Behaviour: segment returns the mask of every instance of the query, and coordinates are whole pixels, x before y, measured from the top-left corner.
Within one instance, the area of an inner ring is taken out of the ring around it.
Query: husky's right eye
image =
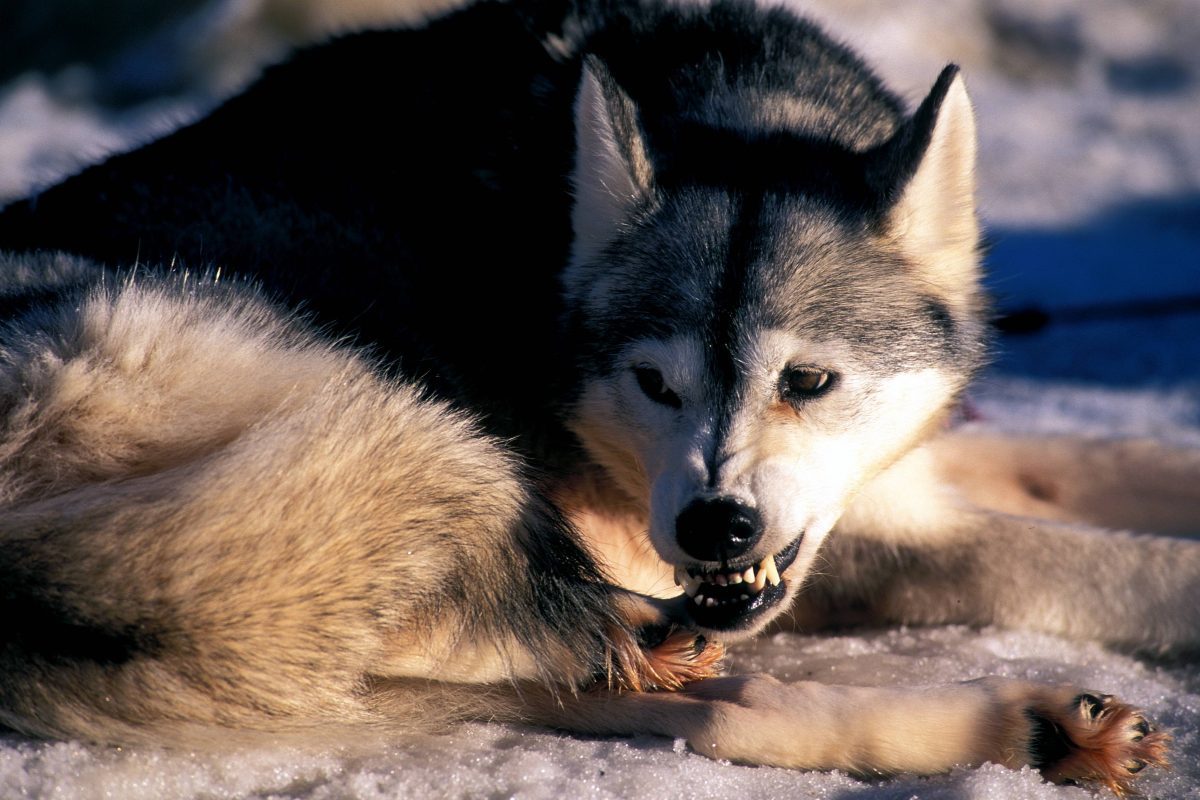
[[[643,365],[632,368],[639,387],[654,402],[677,409],[682,408],[682,402],[678,395],[666,387],[662,374],[659,370],[648,366]]]
[[[824,394],[829,389],[833,382],[833,376],[830,372],[810,367],[795,367],[786,369],[781,376],[780,385],[780,394],[784,400],[794,405],[798,405]]]

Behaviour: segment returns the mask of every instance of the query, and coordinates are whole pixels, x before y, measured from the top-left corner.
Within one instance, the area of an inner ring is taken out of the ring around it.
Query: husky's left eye
[[[657,403],[677,409],[682,408],[682,402],[678,395],[666,387],[662,373],[657,369],[644,365],[633,367],[634,373],[639,386],[646,396]]]
[[[780,386],[780,394],[783,400],[795,404],[812,399],[822,394],[830,388],[833,382],[833,376],[830,372],[807,367],[787,368],[781,375]]]

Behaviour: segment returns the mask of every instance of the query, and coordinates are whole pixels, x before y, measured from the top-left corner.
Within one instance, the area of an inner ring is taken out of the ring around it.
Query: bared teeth
[[[756,593],[762,591],[766,584],[767,580],[767,574],[766,570],[761,568],[761,566],[756,572],[755,579],[753,583],[754,590]]]
[[[760,565],[760,569],[765,573],[766,579],[772,586],[776,586],[781,583],[781,579],[777,569],[773,555],[766,558]]]
[[[681,567],[676,567],[674,573],[674,578],[677,585],[680,585],[689,596],[694,596],[701,585],[700,579],[694,577],[689,574],[685,568]]]
[[[691,574],[685,567],[674,567],[674,580],[694,602],[697,606],[711,608],[723,604],[749,600],[764,590],[767,585],[777,586],[783,583],[774,559],[774,553],[762,559],[758,564],[749,566],[743,572]],[[740,584],[744,590],[735,599],[716,587],[728,587]]]

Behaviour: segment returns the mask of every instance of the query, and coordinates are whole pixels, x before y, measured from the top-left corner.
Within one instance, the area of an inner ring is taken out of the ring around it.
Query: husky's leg
[[[970,507],[940,483],[927,453],[916,451],[865,488],[824,545],[825,567],[811,579],[797,606],[801,620],[836,619],[843,609],[854,609],[857,621],[884,622],[997,624],[1101,641],[1126,648],[1153,650],[1188,650],[1200,647],[1200,543],[1192,540],[1112,531],[993,512]]]
[[[817,770],[840,769],[868,777],[900,773],[934,774],[990,761],[1014,768],[1032,764],[1053,781],[1096,781],[1121,790],[1144,766],[1163,763],[1168,736],[1155,732],[1141,713],[1108,697],[1067,686],[1051,686],[1004,679],[989,679],[936,687],[905,689],[838,686],[807,682],[789,684],[759,674],[701,680],[673,693],[593,693],[553,697],[535,687],[516,694],[493,691],[475,713],[482,718],[524,722],[601,735],[635,735],[652,733],[686,740],[698,754],[742,763]],[[441,696],[437,703],[457,704],[467,718],[478,699],[449,687],[411,682],[382,683],[373,699],[383,709],[402,708],[417,698]]]
[[[1009,513],[1109,527],[1173,534],[1200,534],[1200,449],[1177,448],[1145,439],[1106,440],[1071,437],[1032,438],[959,433],[942,436],[929,446],[940,473],[976,505]]]
[[[694,634],[671,635],[664,609],[611,589],[558,515],[522,479],[520,467],[502,446],[446,405],[422,399],[414,388],[381,380],[360,358],[313,338],[250,295],[171,282],[90,290],[27,317],[9,329],[0,369],[3,392],[0,453],[0,722],[31,734],[182,744],[185,729],[215,725],[278,731],[333,722],[378,722],[364,698],[380,675],[406,675],[467,682],[536,679],[568,691],[597,677],[628,686],[661,685],[711,674],[714,647],[695,648]],[[410,708],[409,726],[437,722],[444,709]]]

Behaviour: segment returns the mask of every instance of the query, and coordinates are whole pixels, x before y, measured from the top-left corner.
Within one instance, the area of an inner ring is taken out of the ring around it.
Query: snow
[[[71,743],[0,742],[0,796],[60,798],[291,798],[512,797],[521,799],[671,797],[685,798],[776,797],[780,798],[976,800],[1087,798],[1084,790],[1047,785],[1033,770],[1013,771],[991,765],[932,778],[907,777],[868,783],[837,773],[807,773],[718,763],[690,752],[682,743],[651,736],[628,739],[583,738],[496,725],[472,724],[439,736],[414,736],[355,755],[271,747],[216,755],[104,750]],[[1122,696],[1143,706],[1176,732],[1175,770],[1149,775],[1141,787],[1152,797],[1200,798],[1200,765],[1195,764],[1198,733],[1192,729],[1200,704],[1200,684],[1193,670],[1149,665],[1090,645],[1029,633],[949,627],[839,636],[778,635],[735,649],[732,662],[738,671],[767,671],[785,680],[805,678],[840,683],[918,685],[992,675],[1075,682],[1085,686],[1120,687]]]
[[[1200,4],[1193,0],[993,0],[899,0],[885,5],[861,0],[822,0],[803,4],[835,33],[858,48],[909,98],[918,100],[947,60],[963,65],[979,117],[981,202],[992,240],[990,287],[1001,309],[1041,308],[1052,322],[1039,334],[1000,338],[996,362],[970,397],[983,427],[1026,432],[1146,435],[1200,447],[1200,312],[1088,320],[1070,318],[1070,309],[1136,300],[1184,302],[1200,296]],[[280,745],[216,754],[121,750],[0,737],[0,796],[59,798],[343,798],[446,797],[585,798],[762,796],[840,800],[979,800],[1088,798],[1084,789],[1046,785],[1036,773],[986,766],[937,777],[864,782],[839,773],[802,773],[713,762],[663,738],[597,739],[477,723],[442,735],[415,736],[365,748],[302,751]],[[251,51],[273,59],[288,44],[338,26],[333,0],[297,0],[294,8],[325,10],[310,28],[284,22],[271,0],[210,0],[185,16],[113,49],[107,61],[0,77],[0,202],[188,119],[247,77]],[[1175,734],[1174,770],[1148,773],[1140,786],[1150,797],[1200,798],[1200,670],[1186,663],[1157,663],[1038,633],[944,627],[816,636],[781,634],[732,649],[733,669],[842,683],[917,685],[999,675],[1072,682],[1111,692],[1142,706]],[[351,3],[359,22],[383,4]]]

